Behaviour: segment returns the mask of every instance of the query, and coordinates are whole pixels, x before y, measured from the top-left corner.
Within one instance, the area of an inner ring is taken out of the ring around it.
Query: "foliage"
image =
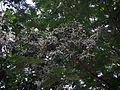
[[[115,90],[120,89],[120,83],[119,85],[120,77],[120,41],[119,37],[120,33],[120,23],[119,25],[120,17],[120,0],[33,0],[35,4],[34,6],[28,4],[23,0],[0,0],[6,8],[6,10],[1,8],[0,25],[0,83],[1,89],[12,90],[51,90],[49,89],[58,90],[62,90],[70,88],[74,90],[87,90],[91,89],[100,90]]]

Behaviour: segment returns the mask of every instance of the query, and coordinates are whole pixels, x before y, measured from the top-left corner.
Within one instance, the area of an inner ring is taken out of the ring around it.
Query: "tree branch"
[[[83,70],[84,68],[86,72],[87,71],[89,73],[98,80],[102,81],[102,82],[108,86],[105,88],[108,88],[112,86],[111,84],[107,82],[104,78],[100,77],[97,76],[97,73],[90,69],[91,68],[87,65],[89,64],[85,64],[87,63],[80,61],[82,60],[79,60],[79,64],[83,67]]]

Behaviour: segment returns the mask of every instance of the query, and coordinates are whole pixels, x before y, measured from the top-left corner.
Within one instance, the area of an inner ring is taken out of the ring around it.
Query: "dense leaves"
[[[120,32],[120,0],[33,0],[34,5],[26,3],[26,1],[22,0],[1,0],[0,17],[0,88],[4,90],[52,90],[90,90],[119,90],[120,88],[120,38],[119,40]]]

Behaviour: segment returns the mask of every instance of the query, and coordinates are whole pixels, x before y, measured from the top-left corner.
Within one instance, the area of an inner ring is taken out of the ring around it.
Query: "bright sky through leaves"
[[[34,4],[32,0],[26,0],[26,3],[30,4],[34,6],[35,4],[35,2]]]

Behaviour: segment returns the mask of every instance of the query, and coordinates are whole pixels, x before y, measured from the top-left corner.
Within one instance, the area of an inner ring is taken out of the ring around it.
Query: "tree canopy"
[[[120,88],[120,36],[120,0],[33,0],[34,5],[29,4],[24,0],[0,0],[0,90],[119,90]]]

